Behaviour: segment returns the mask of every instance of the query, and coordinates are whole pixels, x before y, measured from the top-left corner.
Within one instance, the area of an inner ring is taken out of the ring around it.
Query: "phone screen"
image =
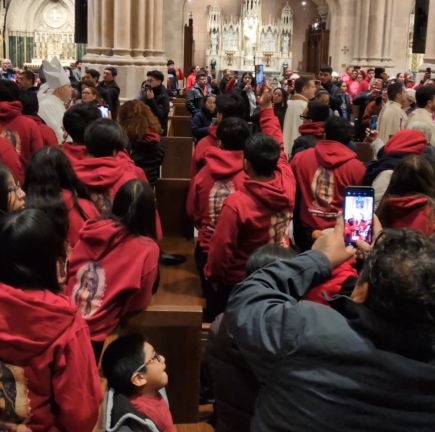
[[[261,93],[264,82],[264,74],[263,65],[257,65],[255,68],[255,74],[257,89],[257,94],[259,94]]]
[[[7,77],[8,80],[13,80],[16,76],[16,74],[14,73],[10,74],[8,74]]]
[[[344,238],[346,246],[352,245],[355,246],[357,241],[361,240],[371,244],[372,242],[374,203],[374,189],[370,187],[347,187],[345,190],[344,215]]]
[[[108,118],[109,116],[109,107],[105,106],[100,106],[98,107],[102,114],[103,118]]]
[[[431,68],[427,68],[426,71],[427,73],[431,74]]]
[[[371,119],[371,124],[370,129],[372,130],[376,130],[377,118],[377,116],[372,116]]]

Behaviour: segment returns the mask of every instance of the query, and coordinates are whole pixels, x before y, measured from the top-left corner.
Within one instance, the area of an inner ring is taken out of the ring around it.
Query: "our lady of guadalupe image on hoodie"
[[[21,153],[21,139],[18,133],[15,129],[6,128],[1,131],[1,132],[0,136],[6,139],[12,144],[16,151],[19,156]]]
[[[332,170],[329,170],[322,166],[320,166],[315,173],[311,186],[315,200],[312,204],[313,208],[308,210],[316,216],[325,217],[323,213],[330,213],[335,211],[330,204],[334,197],[335,187],[334,178],[334,174]]]
[[[23,369],[17,366],[10,365],[5,363],[0,359],[0,431],[5,432],[32,432],[25,426],[30,418],[30,402],[28,398],[27,380],[25,378]]]
[[[111,210],[112,206],[113,197],[111,197],[110,191],[100,192],[96,192],[91,189],[90,189],[92,202],[93,202],[100,214],[109,214]]]
[[[288,242],[289,236],[289,229],[291,217],[291,213],[288,211],[284,211],[274,214],[272,217],[270,231],[269,229],[270,239],[269,244],[276,244],[283,247],[288,248],[289,246]]]
[[[236,191],[234,184],[230,181],[217,181],[210,192],[209,198],[210,208],[210,220],[212,225],[211,229],[215,228],[221,213],[222,207],[227,197]]]
[[[106,286],[106,274],[102,265],[98,262],[89,262],[80,268],[77,274],[77,283],[71,296],[80,313],[83,318],[87,318],[93,315],[98,309],[102,303]]]

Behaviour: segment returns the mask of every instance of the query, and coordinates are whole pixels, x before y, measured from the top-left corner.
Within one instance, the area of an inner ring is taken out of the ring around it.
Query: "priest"
[[[39,115],[49,127],[53,129],[56,135],[59,144],[62,144],[64,132],[63,127],[63,117],[66,110],[65,104],[71,101],[72,89],[70,81],[65,72],[58,58],[54,57],[51,62],[43,61],[43,69],[47,82],[41,88],[38,94],[39,104]]]

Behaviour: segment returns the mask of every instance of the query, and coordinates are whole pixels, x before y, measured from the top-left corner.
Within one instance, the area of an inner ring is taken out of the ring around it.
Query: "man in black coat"
[[[117,120],[117,111],[120,105],[119,97],[120,93],[120,89],[115,80],[117,74],[117,70],[113,67],[107,67],[104,71],[103,76],[103,80],[98,84],[97,89],[99,94],[109,107],[113,120]]]
[[[188,92],[186,96],[186,107],[193,117],[196,112],[201,108],[202,101],[206,95],[210,95],[212,94],[216,95],[220,94],[219,87],[216,80],[212,80],[210,85],[207,81],[207,75],[201,72],[196,75],[196,83]]]
[[[230,69],[225,69],[223,73],[223,77],[220,82],[219,85],[219,87],[221,94],[225,94],[226,87],[231,79],[231,73]]]
[[[373,249],[364,242],[357,242],[360,250],[368,251],[360,278],[351,298],[340,296],[328,301],[330,307],[308,301],[298,301],[312,288],[320,285],[330,279],[333,270],[354,256],[355,248],[344,246],[344,220],[340,217],[333,233],[322,237],[314,244],[313,249],[293,259],[274,263],[254,273],[232,290],[226,311],[228,331],[262,386],[250,432],[280,431],[285,432],[365,432],[369,431],[388,432],[433,432],[435,423],[435,246],[430,239],[414,230],[387,230],[380,235]],[[382,229],[378,221],[374,219],[375,235]]]
[[[330,106],[333,111],[339,109],[342,102],[340,89],[336,86],[332,80],[332,75],[333,69],[329,66],[325,65],[320,67],[319,78],[321,84],[321,88],[327,91],[330,95]]]
[[[162,129],[162,136],[167,136],[168,118],[170,109],[169,96],[166,87],[163,85],[164,77],[163,73],[157,70],[147,72],[147,83],[144,89],[142,89],[142,95],[140,98],[151,110],[154,116],[158,119]]]

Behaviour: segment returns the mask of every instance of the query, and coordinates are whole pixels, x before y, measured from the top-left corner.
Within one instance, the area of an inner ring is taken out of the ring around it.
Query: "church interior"
[[[122,125],[121,105],[137,99],[152,107],[147,96],[149,73],[161,72],[165,79],[159,83],[172,91],[166,116],[165,133],[155,133],[164,147],[164,155],[153,190],[158,219],[163,233],[158,245],[162,254],[176,259],[168,265],[160,262],[157,291],[142,310],[122,315],[118,325],[100,342],[103,353],[112,342],[127,334],[144,333],[155,349],[154,356],[161,362],[159,355],[165,356],[169,381],[166,390],[175,429],[164,429],[173,432],[224,432],[229,430],[216,425],[216,405],[204,376],[205,347],[210,343],[211,323],[202,316],[207,303],[203,282],[208,279],[198,270],[198,226],[188,213],[186,205],[194,180],[192,169],[198,143],[192,132],[193,113],[188,103],[190,88],[197,88],[201,73],[208,81],[201,91],[202,98],[211,96],[227,72],[236,89],[239,78],[258,73],[257,65],[262,65],[265,81],[271,92],[286,87],[286,91],[295,93],[295,81],[301,79],[316,85],[310,104],[327,92],[318,74],[322,67],[330,66],[341,86],[349,67],[358,75],[360,70],[373,71],[373,79],[384,80],[380,91],[395,83],[401,74],[408,76],[415,109],[417,101],[413,84],[424,83],[435,76],[435,0],[92,0],[0,0],[0,58],[10,60],[13,77],[29,70],[37,74],[52,67],[55,83],[60,66],[72,76],[80,63],[82,78],[88,70],[96,71],[101,78],[111,70],[118,87],[118,123]],[[100,360],[98,371],[104,399],[98,414],[98,424],[88,432],[110,432],[109,388]],[[353,138],[357,162],[364,166],[381,158],[365,140],[365,127],[361,139]],[[356,123],[360,108],[350,100],[346,118],[339,109],[347,110],[342,92],[338,108],[327,106],[334,115]],[[11,420],[2,404],[8,392],[2,385],[3,354],[0,341],[0,429]],[[253,131],[263,131],[261,97],[257,94],[258,124],[253,120],[248,122]],[[435,382],[434,362],[423,360],[416,354],[413,360],[425,362],[431,382]],[[17,429],[4,429],[30,432],[28,414]],[[291,245],[295,226],[290,217],[286,234]],[[421,425],[399,431],[429,432],[422,419]],[[435,401],[435,393],[420,383],[432,405]],[[308,112],[303,110],[297,114],[297,122],[306,124]],[[256,432],[273,430],[258,424],[250,429]],[[214,114],[207,127],[220,129]],[[283,100],[283,124],[288,115],[287,100]],[[64,141],[59,143],[59,148],[72,138],[64,127]],[[280,138],[285,143],[286,128],[281,123]],[[213,141],[224,147],[215,129]],[[111,110],[110,118],[116,120],[111,104],[103,104]],[[247,93],[250,82],[240,88],[241,93]],[[56,427],[48,430],[61,432],[69,428]],[[72,86],[83,91],[80,80]],[[0,307],[0,339],[3,332]],[[119,431],[132,432],[140,429],[126,428]],[[231,93],[224,84],[222,93]],[[325,140],[323,132],[315,139]],[[315,424],[307,414],[308,424]],[[426,420],[434,416],[425,412]]]

